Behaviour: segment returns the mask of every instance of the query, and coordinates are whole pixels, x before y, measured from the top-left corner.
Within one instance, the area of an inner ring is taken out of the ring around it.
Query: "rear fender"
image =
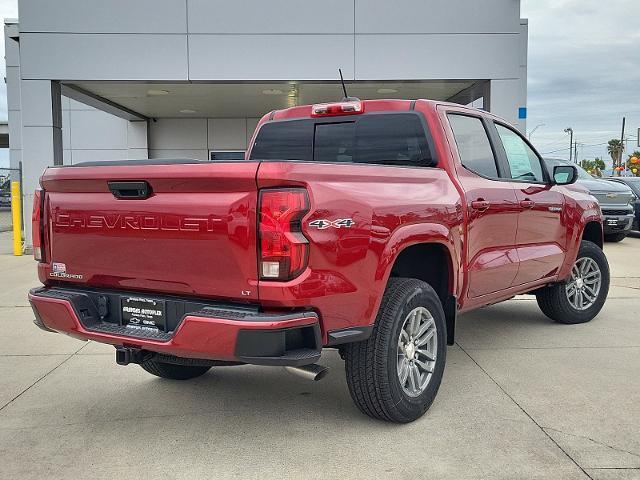
[[[386,286],[389,277],[394,263],[400,253],[405,249],[413,245],[427,243],[439,244],[446,248],[453,263],[458,264],[459,260],[450,231],[447,227],[441,224],[430,223],[428,224],[421,223],[398,228],[391,236],[384,249],[376,273],[376,280],[383,280]],[[457,279],[457,272],[453,271],[453,278]],[[453,285],[457,285],[454,280]]]
[[[449,275],[448,297],[444,300],[443,304],[446,314],[448,326],[448,343],[453,342],[453,324],[455,323],[456,295],[458,287],[460,256],[459,258],[460,247],[459,237],[453,235],[451,231],[445,226],[440,224],[414,224],[399,228],[393,233],[383,251],[376,273],[376,284],[381,286],[376,296],[377,303],[375,307],[376,317],[380,306],[381,300],[395,262],[399,255],[406,249],[414,245],[423,244],[438,244],[445,248],[450,260],[448,267]]]

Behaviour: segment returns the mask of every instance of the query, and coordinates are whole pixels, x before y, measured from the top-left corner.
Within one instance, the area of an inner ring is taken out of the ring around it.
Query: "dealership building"
[[[43,169],[49,165],[76,164],[84,161],[153,158],[192,158],[214,161],[242,157],[258,119],[266,112],[295,105],[337,100],[342,96],[337,69],[341,67],[351,96],[363,98],[428,98],[475,105],[500,115],[524,131],[526,118],[527,21],[520,18],[520,0],[325,0],[321,2],[278,0],[19,0],[19,19],[5,19],[5,48],[11,167],[22,164],[25,215],[28,220],[33,190]]]

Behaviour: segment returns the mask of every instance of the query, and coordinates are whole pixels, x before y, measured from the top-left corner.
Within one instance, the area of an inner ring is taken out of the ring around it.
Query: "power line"
[[[537,148],[541,149],[548,148],[552,146],[560,143],[563,143],[567,140],[563,138],[563,139],[555,141],[542,145]]]
[[[542,150],[546,148],[548,148],[556,144],[566,141],[565,139],[561,139],[556,141],[545,144],[544,145],[536,146],[537,150]],[[607,145],[609,140],[605,141],[603,141],[599,143],[594,143],[582,144],[580,145],[589,146],[594,146]],[[638,137],[628,136],[627,135],[626,139],[630,141],[636,140],[637,138]],[[564,149],[567,151],[568,147]]]
[[[609,142],[605,142],[601,143],[591,144],[578,143],[582,147],[590,147],[607,145],[608,143]],[[542,155],[544,155],[554,153],[563,152],[569,150],[569,147],[559,149],[555,150],[546,152],[543,152]]]
[[[546,152],[542,152],[541,154],[544,155],[561,152],[565,152],[571,149],[573,147],[565,147],[560,149]]]

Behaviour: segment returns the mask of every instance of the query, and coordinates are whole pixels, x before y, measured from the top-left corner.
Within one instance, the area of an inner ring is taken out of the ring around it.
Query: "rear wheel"
[[[362,412],[374,418],[399,423],[411,422],[423,415],[433,402],[439,388],[444,370],[446,354],[446,335],[445,318],[440,300],[430,285],[419,280],[404,278],[391,278],[385,292],[371,337],[364,341],[347,345],[344,352],[347,382],[353,401]]]
[[[196,366],[168,363],[155,360],[153,358],[144,361],[140,365],[144,370],[156,376],[169,379],[180,380],[185,380],[195,378],[203,375],[212,367],[208,366]]]
[[[629,235],[626,231],[625,233],[623,233],[609,234],[604,236],[605,241],[610,242],[619,242],[623,240]]]
[[[603,251],[592,242],[582,241],[576,261],[571,270],[571,277],[566,281],[538,290],[536,294],[537,302],[543,313],[552,319],[560,323],[571,324],[585,323],[593,319],[602,308],[607,297],[609,286],[609,266]]]

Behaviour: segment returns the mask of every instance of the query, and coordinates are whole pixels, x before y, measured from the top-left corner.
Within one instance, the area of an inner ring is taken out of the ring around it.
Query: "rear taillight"
[[[44,196],[42,189],[37,189],[34,194],[32,216],[32,232],[33,252],[35,260],[42,262],[44,261],[43,254],[43,225],[42,221]]]
[[[260,194],[259,219],[260,256],[259,261],[259,275],[261,279],[286,281],[295,278],[307,267],[309,248],[308,242],[301,231],[301,219],[309,210],[309,202],[306,190],[295,188],[273,189],[262,190]]]

